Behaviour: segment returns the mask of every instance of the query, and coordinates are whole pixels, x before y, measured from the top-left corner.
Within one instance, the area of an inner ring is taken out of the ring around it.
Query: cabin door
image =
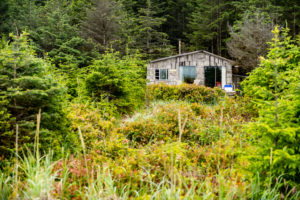
[[[217,66],[206,66],[205,69],[205,86],[210,87],[222,87],[222,72],[221,67]]]
[[[196,79],[196,67],[194,66],[181,66],[180,69],[180,80],[184,83],[193,84],[195,79]]]

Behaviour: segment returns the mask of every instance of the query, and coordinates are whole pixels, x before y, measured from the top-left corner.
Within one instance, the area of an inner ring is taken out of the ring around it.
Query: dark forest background
[[[26,30],[30,33],[30,37],[40,57],[49,56],[54,64],[58,66],[71,63],[79,68],[88,66],[92,60],[109,49],[117,50],[123,55],[131,54],[139,50],[147,60],[170,55],[178,52],[178,40],[181,39],[183,43],[183,52],[195,50],[206,50],[210,52],[237,60],[239,64],[251,69],[257,65],[257,57],[265,55],[267,51],[266,41],[272,40],[271,29],[277,24],[284,27],[289,26],[290,34],[294,37],[299,33],[300,7],[299,1],[293,0],[1,0],[0,7],[0,34],[5,35],[12,32],[16,34]]]

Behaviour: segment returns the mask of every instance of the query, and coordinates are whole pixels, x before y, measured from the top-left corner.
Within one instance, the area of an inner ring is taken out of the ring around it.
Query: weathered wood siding
[[[160,83],[163,82],[172,85],[177,85],[183,83],[180,79],[180,68],[179,64],[182,62],[185,62],[185,66],[196,66],[196,78],[194,83],[198,85],[205,85],[205,66],[218,66],[222,67],[226,69],[226,83],[222,83],[222,85],[227,84],[232,84],[232,62],[226,59],[207,52],[208,53],[202,52],[198,52],[194,53],[189,53],[156,60],[149,63],[147,67],[147,74],[148,84]],[[168,80],[155,80],[155,69],[168,69]],[[224,80],[224,77],[221,78]],[[223,77],[223,72],[222,75]]]

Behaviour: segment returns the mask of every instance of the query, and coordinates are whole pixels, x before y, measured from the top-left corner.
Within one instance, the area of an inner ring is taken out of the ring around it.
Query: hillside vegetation
[[[80,200],[152,200],[209,199],[298,200],[300,196],[300,64],[299,3],[293,0],[278,1],[272,0],[140,0],[7,0],[0,3],[0,186],[0,200],[65,200],[69,199]],[[150,59],[176,54],[179,37],[182,41],[182,52],[203,49],[224,57],[234,59],[240,67],[232,69],[241,75],[247,75],[236,95],[230,97],[221,88],[212,88],[191,84],[174,85],[160,84],[148,85],[146,78],[147,71],[146,66]]]

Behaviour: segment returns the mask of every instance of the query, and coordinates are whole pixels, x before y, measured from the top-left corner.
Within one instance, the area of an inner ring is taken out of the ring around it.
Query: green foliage
[[[177,48],[178,39],[182,39],[187,49],[193,49],[197,48],[206,49],[219,54],[228,55],[226,49],[225,43],[229,36],[228,24],[233,25],[237,24],[246,12],[250,15],[259,10],[275,24],[285,25],[286,21],[292,31],[292,35],[295,36],[299,33],[299,3],[292,0],[240,0],[236,1],[232,0],[175,0],[118,0],[106,1],[118,10],[117,15],[113,14],[113,21],[111,17],[114,12],[107,12],[105,4],[97,9],[97,2],[106,2],[102,0],[95,1],[91,0],[44,0],[2,0],[0,7],[0,16],[1,22],[0,29],[1,33],[7,34],[10,32],[20,32],[26,29],[30,32],[34,41],[43,53],[51,51],[47,48],[55,45],[55,50],[60,45],[75,37],[80,37],[89,35],[93,35],[96,45],[103,44],[102,30],[106,33],[107,41],[113,38],[114,42],[110,47],[108,41],[105,46],[114,49],[126,54],[129,49],[134,50],[138,47],[140,51],[149,53],[151,58],[168,54],[173,49],[168,42]],[[71,49],[79,50],[82,54],[78,56],[88,62],[89,44]],[[94,11],[99,10],[98,18],[95,14],[96,20],[90,20],[88,15],[89,11]],[[90,29],[81,28],[85,21],[89,21],[89,25]],[[56,44],[47,42],[48,40],[53,41],[53,38],[58,38],[63,40],[56,40]],[[151,39],[149,49],[146,44],[150,37]],[[121,28],[110,29],[111,26]],[[74,29],[74,33],[69,31]],[[64,34],[68,38],[62,37]],[[97,26],[101,24],[105,26]]]
[[[136,40],[137,47],[143,52],[147,54],[147,56],[152,55],[150,58],[167,55],[170,51],[170,46],[168,46],[167,34],[164,33],[158,30],[166,19],[163,17],[157,17],[157,10],[159,10],[159,5],[153,5],[152,0],[146,0],[146,5],[138,10],[139,17],[137,19],[137,28],[134,35],[137,35]]]
[[[0,42],[0,166],[0,193],[1,199],[95,199],[299,199],[299,170],[300,68],[299,41],[293,41],[285,31],[281,41],[277,30],[267,58],[261,59],[261,67],[255,69],[243,84],[245,97],[227,98],[222,90],[193,85],[170,86],[163,84],[146,86],[146,76],[145,59],[168,56],[181,38],[183,42],[183,51],[202,48],[221,55],[229,55],[225,46],[226,40],[230,37],[228,24],[239,30],[242,17],[249,19],[258,9],[271,24],[287,24],[292,30],[291,35],[295,38],[299,30],[299,3],[292,0],[227,0],[71,0],[2,0],[0,4],[0,35],[15,31],[16,35]],[[40,133],[41,152],[53,149],[57,153],[63,145],[68,151],[82,143],[83,156],[79,151],[74,155],[63,157],[57,162],[52,160],[52,154],[39,157],[29,153],[15,159],[8,159],[15,151],[15,128],[19,126],[19,152],[34,145],[36,124],[36,114],[42,109]],[[247,36],[243,37],[242,41],[252,45],[248,58],[255,61],[260,49],[247,40],[258,32],[250,23]],[[250,123],[246,131],[241,127],[258,116],[258,121]],[[20,35],[23,30],[29,30],[30,47],[24,33]],[[248,168],[262,177],[254,180]],[[74,133],[80,133],[80,140],[74,140]],[[35,56],[46,58],[52,65]],[[61,85],[67,86],[68,97]],[[141,109],[147,99],[147,108]],[[263,39],[260,32],[256,39]],[[165,101],[152,103],[156,100]]]
[[[8,200],[10,196],[12,193],[12,184],[11,186],[12,178],[10,176],[6,176],[4,173],[0,172],[0,198],[4,200]]]
[[[9,136],[10,136],[11,138],[14,133],[11,129],[11,124],[9,123],[11,116],[8,112],[7,108],[9,104],[8,105],[8,101],[4,95],[2,95],[0,101],[0,128],[1,132],[0,139],[1,141],[5,139],[5,138]]]
[[[7,33],[9,28],[8,25],[9,24],[4,23],[7,19],[9,15],[8,11],[9,3],[6,1],[4,1],[2,0],[0,6],[0,20],[2,23],[0,25],[0,33]]]
[[[257,138],[256,142],[258,146],[258,152],[254,157],[253,165],[254,171],[258,171],[264,174],[264,178],[273,176],[277,177],[282,175],[283,179],[290,185],[296,185],[300,183],[299,175],[300,157],[299,144],[300,140],[299,135],[300,131],[299,126],[299,117],[300,103],[299,98],[300,92],[299,88],[300,72],[300,54],[299,41],[293,41],[287,34],[287,29],[283,33],[283,39],[280,39],[278,28],[275,28],[274,33],[275,36],[271,44],[271,48],[267,58],[261,58],[261,67],[254,70],[246,80],[242,83],[245,94],[253,97],[260,109],[258,121],[249,125],[249,131]]]
[[[11,35],[13,42],[6,41],[4,46],[0,50],[0,93],[3,100],[1,102],[1,128],[1,144],[1,154],[7,156],[13,152],[15,137],[14,131],[17,123],[19,126],[19,145],[21,149],[26,144],[31,144],[34,140],[36,125],[36,116],[41,108],[42,113],[41,126],[41,137],[42,148],[50,147],[56,150],[62,145],[62,142],[67,142],[68,134],[67,122],[62,109],[62,105],[64,89],[58,85],[47,71],[47,63],[40,59],[35,57],[33,49],[28,44],[26,33],[24,33],[19,37]]]
[[[226,99],[226,103],[215,106],[205,106],[200,104],[178,103],[170,102],[158,103],[127,118],[119,125],[115,125],[109,130],[112,124],[104,121],[94,112],[84,113],[85,108],[73,107],[74,124],[80,124],[89,154],[87,160],[91,174],[95,166],[103,166],[103,170],[109,170],[108,174],[116,181],[112,184],[116,189],[116,194],[123,194],[124,185],[128,186],[129,195],[134,198],[135,194],[131,192],[135,190],[142,194],[154,195],[155,190],[150,188],[156,184],[167,182],[178,183],[183,195],[187,188],[180,186],[180,181],[187,181],[186,185],[194,181],[206,183],[198,190],[193,190],[201,197],[205,194],[216,197],[221,190],[216,190],[212,188],[222,184],[222,196],[228,196],[232,187],[236,188],[234,195],[246,195],[246,187],[240,182],[243,176],[238,169],[229,168],[245,161],[236,159],[243,152],[240,148],[244,146],[245,140],[238,134],[242,123],[246,122],[239,111],[240,105],[233,99]],[[71,172],[69,180],[77,188],[82,188],[86,183],[86,168],[82,157],[71,158],[67,162],[69,171]],[[179,117],[178,112],[179,108],[181,112],[182,136],[180,140],[178,121]],[[68,194],[78,195],[78,190],[70,188]],[[97,125],[92,128],[96,121],[98,121]],[[185,123],[187,116],[189,120]]]
[[[217,0],[196,0],[191,3],[190,7],[192,7],[193,11],[190,16],[188,26],[187,24],[188,30],[186,33],[187,38],[190,40],[191,45],[191,49],[195,50],[200,49],[208,50],[213,53],[217,53],[218,55],[222,55],[224,44],[225,35],[227,31],[227,27],[228,23],[233,11],[229,9],[231,5],[231,1]]]
[[[50,152],[43,157],[39,157],[35,155],[29,150],[27,149],[24,154],[21,163],[20,170],[24,177],[27,187],[23,190],[23,194],[20,194],[23,198],[28,199],[36,198],[37,199],[53,199],[52,194],[51,194],[55,187],[55,180],[57,176],[56,172],[53,174],[53,170],[55,163],[53,160],[53,153]]]
[[[68,88],[68,92],[72,97],[76,97],[78,95],[76,90],[77,84],[76,78],[80,68],[85,67],[91,64],[93,59],[98,57],[98,53],[96,50],[95,44],[81,36],[79,24],[85,18],[86,9],[91,3],[87,0],[84,2],[78,0],[70,2],[65,0],[50,0],[41,2],[37,0],[27,0],[23,1],[9,1],[9,16],[8,21],[10,28],[10,32],[14,32],[18,34],[26,29],[30,34],[29,38],[30,38],[34,45],[33,46],[38,56],[43,57],[47,56],[51,62],[53,64],[66,76],[66,85]]]
[[[92,6],[87,13],[87,18],[82,24],[82,33],[85,37],[92,38],[94,42],[97,42],[101,47],[101,52],[105,52],[111,46],[119,40],[122,33],[121,30],[124,14],[122,11],[120,2],[107,0],[96,0]]]
[[[75,9],[73,4],[70,4],[66,1],[51,0],[46,2],[45,6],[39,8],[38,12],[41,17],[38,29],[31,30],[31,37],[37,47],[39,54],[43,55],[47,54],[49,57],[52,63],[66,75],[68,81],[67,85],[70,90],[76,88],[76,78],[80,68],[85,67],[91,64],[93,59],[97,58],[98,54],[95,49],[95,46],[92,42],[85,39],[80,35],[78,24],[72,24],[77,20],[76,17],[69,14]],[[69,92],[73,96],[77,96],[76,92]]]
[[[271,48],[266,59],[261,57],[261,66],[253,71],[249,76],[242,84],[243,89],[245,94],[257,99],[268,100],[274,100],[275,96],[275,91],[280,97],[288,94],[286,89],[295,83],[296,83],[297,74],[291,73],[291,70],[297,69],[300,61],[299,48],[299,39],[296,41],[292,40],[288,33],[286,29],[283,34],[284,40],[280,40],[279,35],[279,30],[276,28],[274,32],[275,35],[273,39],[271,44]],[[289,75],[296,75],[292,79]],[[275,67],[277,67],[278,74],[275,71]],[[275,85],[275,81],[277,81],[276,87]]]
[[[259,179],[249,180],[243,168],[249,163],[240,156],[250,151],[247,136],[242,132],[241,125],[246,122],[244,116],[244,110],[240,109],[244,103],[231,98],[226,98],[225,101],[215,106],[197,104],[167,102],[156,104],[143,111],[136,113],[133,117],[125,119],[120,125],[102,119],[97,110],[93,111],[90,106],[73,104],[69,117],[73,119],[73,128],[80,126],[85,139],[83,147],[88,155],[82,156],[79,152],[77,155],[63,156],[57,161],[53,161],[50,153],[40,157],[33,156],[29,151],[19,162],[21,167],[19,175],[21,181],[15,182],[15,174],[11,177],[4,173],[0,175],[0,194],[7,198],[14,198],[17,190],[19,198],[43,198],[60,199],[86,199],[90,198],[117,199],[181,199],[253,199],[278,199],[283,198],[295,200],[299,197],[299,193],[295,189],[289,190],[287,195],[280,193],[280,179],[274,187],[271,182],[267,187],[261,185]],[[147,122],[151,122],[153,129],[157,126],[161,129],[155,133],[160,140],[153,139],[148,143],[140,143],[119,131],[128,129],[143,120],[144,130],[140,129],[140,135],[151,132],[151,127],[147,128]],[[199,145],[199,140],[188,135],[185,130],[190,128],[192,123],[201,126],[201,130],[207,130],[203,138],[207,139],[217,131],[221,137],[212,137],[214,141],[206,144]],[[181,141],[176,133],[172,138],[161,125],[162,121],[164,126],[172,125],[170,132],[178,130],[178,126],[174,125],[178,119],[178,109],[181,109],[182,124],[187,116],[189,121],[183,129],[183,136]],[[215,130],[210,129],[215,126]]]
[[[163,83],[161,84],[154,84],[147,86],[147,99],[151,101],[156,100],[165,100],[163,101],[174,100],[187,101],[193,103],[207,103],[212,104],[218,102],[225,94],[221,89],[217,88],[211,88],[189,84],[183,84],[178,86],[174,85],[168,85]]]
[[[220,105],[210,109],[205,106],[196,103],[190,104],[185,102],[179,103],[174,102],[168,103],[157,103],[148,108],[148,112],[140,115],[136,115],[131,118],[126,120],[126,125],[120,128],[118,132],[123,134],[131,141],[133,146],[145,145],[149,143],[163,142],[163,143],[172,141],[173,142],[180,140],[188,144],[192,144],[205,145],[210,144],[227,134],[233,135],[235,132],[237,127],[230,127],[238,121],[243,121],[244,117],[240,115],[241,113],[237,111],[238,106],[233,103],[233,101],[227,100],[227,106]]]
[[[94,100],[99,102],[103,101],[107,101],[116,106],[121,113],[129,112],[143,104],[144,99],[145,81],[145,71],[144,62],[140,59],[139,54],[132,56],[126,56],[122,58],[119,58],[117,53],[106,53],[100,60],[96,60],[93,65],[90,66],[91,72],[86,79],[86,88],[89,96]]]
[[[74,132],[78,132],[79,128],[83,136],[88,152],[95,148],[95,141],[104,139],[106,135],[108,135],[113,128],[115,120],[115,118],[109,118],[116,113],[111,113],[102,108],[94,108],[93,106],[85,104],[86,105],[78,104],[73,103],[68,109],[68,113],[67,117],[71,120],[71,130]],[[107,106],[104,108],[108,109],[111,107]]]

